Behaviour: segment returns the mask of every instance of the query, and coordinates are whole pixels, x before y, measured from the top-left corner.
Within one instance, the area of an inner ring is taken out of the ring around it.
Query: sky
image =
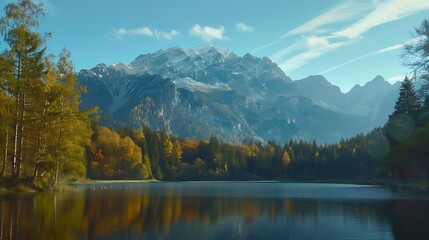
[[[413,32],[425,18],[429,18],[429,0],[423,0],[219,0],[153,0],[36,0],[43,2],[48,13],[42,20],[39,31],[52,33],[52,37],[48,42],[48,52],[57,54],[65,47],[71,52],[76,71],[91,68],[100,63],[111,64],[122,62],[128,64],[139,55],[154,52],[176,46],[188,48],[199,46],[212,45],[228,48],[239,56],[249,53],[259,57],[267,56],[281,68],[292,79],[297,80],[312,75],[322,74],[333,84],[339,86],[343,92],[348,92],[356,83],[362,85],[379,75],[391,82],[402,80],[405,75],[410,75],[410,70],[402,64],[401,56],[403,44],[413,42]],[[7,4],[15,1],[9,0],[0,0],[1,10]]]

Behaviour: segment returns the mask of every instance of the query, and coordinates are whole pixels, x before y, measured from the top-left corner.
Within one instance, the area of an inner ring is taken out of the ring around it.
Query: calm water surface
[[[0,231],[1,239],[209,239],[375,239],[429,239],[429,199],[412,195],[380,186],[374,186],[339,184],[317,184],[262,182],[176,182],[172,183],[125,183],[80,185],[77,192],[60,193],[4,194],[0,195],[1,212]]]

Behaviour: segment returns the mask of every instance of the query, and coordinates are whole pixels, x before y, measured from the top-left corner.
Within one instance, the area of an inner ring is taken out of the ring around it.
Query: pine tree
[[[420,108],[420,102],[416,92],[414,89],[413,83],[407,78],[409,77],[405,77],[404,81],[401,84],[399,95],[399,96],[395,104],[395,110],[389,117],[390,119],[398,115],[403,114],[410,114],[412,115],[416,113]]]
[[[424,19],[419,27],[415,28],[415,32],[413,35],[414,39],[405,44],[402,56],[404,65],[408,66],[414,73],[416,79],[424,80],[422,87],[418,90],[419,94],[423,101],[423,106],[427,109],[429,109],[429,19]]]

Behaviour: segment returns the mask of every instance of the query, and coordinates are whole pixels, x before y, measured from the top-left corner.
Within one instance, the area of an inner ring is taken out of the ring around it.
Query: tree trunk
[[[64,114],[64,100],[62,96],[61,99],[61,106],[60,113],[61,111],[60,124],[60,128],[58,140],[58,143],[56,151],[56,169],[55,182],[55,186],[57,185],[59,173],[59,163],[60,165],[59,152],[58,150],[61,146],[62,142],[63,128],[62,128],[64,121],[63,112]]]
[[[22,107],[20,119],[21,124],[20,125],[19,135],[20,137],[19,152],[19,156],[18,160],[17,165],[16,179],[19,179],[21,175],[23,167],[24,151],[24,131],[25,109],[25,96],[23,96],[22,103]]]
[[[21,87],[21,55],[19,51],[18,54],[18,66],[16,79],[17,81],[17,88],[15,106],[15,111],[14,132],[14,142],[12,166],[12,183],[16,185],[18,178],[18,167],[19,169],[18,162],[18,154],[19,149],[21,149],[20,145],[21,141],[19,134],[20,124],[22,124],[23,123],[19,121],[20,117],[21,107],[20,101],[21,103],[21,95],[23,95],[23,93]]]
[[[5,175],[7,162],[8,154],[8,149],[9,133],[9,129],[7,125],[6,128],[6,134],[5,145],[5,149],[3,163],[1,174],[1,177],[4,177]]]
[[[60,163],[59,156],[59,152],[57,148],[56,152],[56,167],[55,182],[54,186],[56,186],[58,181],[59,173],[59,167]],[[57,147],[60,147],[62,142],[62,129],[60,129],[59,137],[58,142],[58,143]]]
[[[57,149],[56,154],[56,170],[55,179],[55,183],[54,185],[56,186],[58,181],[59,173],[59,167],[60,163],[59,156],[59,152]],[[58,142],[58,147],[60,147],[62,142],[62,130],[60,130],[60,132]]]
[[[47,122],[45,118],[46,114],[47,106],[49,104],[46,100],[45,102],[43,112],[38,130],[37,137],[37,147],[34,173],[33,176],[33,185],[35,185],[37,181],[40,160],[42,159],[42,156],[46,151],[47,146],[46,141],[46,132]]]
[[[15,176],[16,174],[17,169],[16,163],[17,165],[18,150],[19,146],[18,145],[18,128],[19,130],[18,115],[19,110],[18,105],[19,105],[17,102],[16,111],[16,118],[14,122],[14,143],[13,141],[14,146],[13,150],[12,169],[12,176]],[[16,102],[20,101],[19,100],[19,97],[18,95]]]
[[[37,165],[36,164],[34,173],[33,178],[33,185],[35,186],[37,181],[38,173],[39,169]]]

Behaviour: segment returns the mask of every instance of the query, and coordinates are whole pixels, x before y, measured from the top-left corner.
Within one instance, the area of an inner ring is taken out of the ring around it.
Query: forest
[[[404,78],[394,110],[385,126],[333,144],[324,144],[293,139],[285,143],[277,143],[273,141],[232,143],[221,142],[214,136],[207,140],[181,139],[166,132],[155,131],[148,128],[138,129],[127,128],[113,129],[98,125],[97,109],[80,109],[79,98],[85,91],[84,86],[79,86],[69,52],[64,50],[56,56],[47,52],[47,40],[52,35],[38,32],[39,22],[45,14],[43,4],[27,0],[8,4],[0,21],[0,30],[3,40],[0,51],[0,184],[3,187],[26,185],[39,189],[52,189],[59,183],[89,179],[104,179],[117,180],[121,179],[196,180],[303,180],[334,179],[428,179],[429,166],[429,21],[425,20],[414,30],[420,40],[404,47],[403,62],[415,72],[414,79]],[[417,77],[425,81],[421,89],[413,89]]]

